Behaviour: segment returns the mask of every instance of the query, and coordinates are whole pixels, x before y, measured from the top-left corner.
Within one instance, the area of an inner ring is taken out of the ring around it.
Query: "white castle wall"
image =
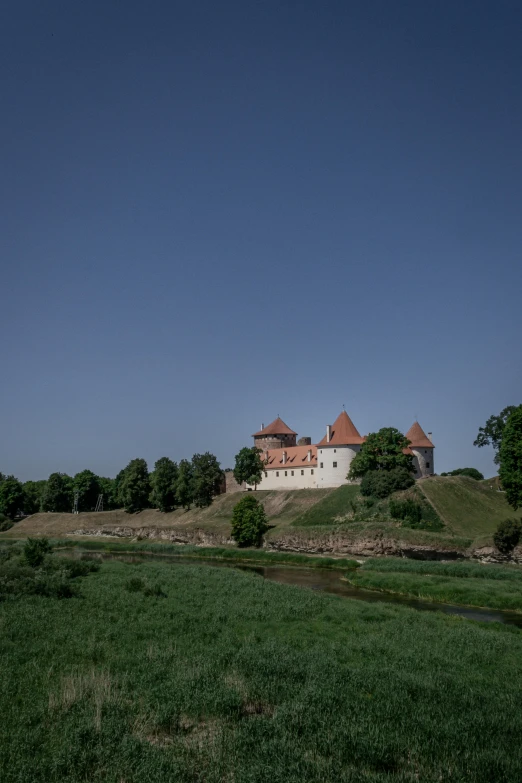
[[[434,448],[415,447],[411,449],[414,455],[414,465],[416,470],[415,479],[419,478],[429,476],[434,474]]]
[[[316,488],[317,472],[317,467],[298,467],[282,466],[276,470],[272,469],[263,472],[261,482],[257,488],[263,490],[284,489],[295,489]]]
[[[321,488],[326,487],[335,487],[346,483],[350,483],[346,477],[350,468],[351,463],[356,454],[360,449],[360,445],[354,445],[350,446],[323,446],[318,448],[317,453],[318,466],[317,473],[317,487]]]

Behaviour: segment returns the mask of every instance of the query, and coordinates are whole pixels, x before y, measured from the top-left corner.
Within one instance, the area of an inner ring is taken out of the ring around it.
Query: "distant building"
[[[301,438],[297,444],[297,433],[288,427],[279,417],[266,427],[262,425],[261,429],[253,435],[255,445],[262,450],[261,457],[264,463],[264,470],[259,489],[292,489],[334,487],[349,483],[347,476],[352,461],[366,439],[361,435],[344,409],[332,425],[327,425],[325,437],[318,443],[312,446],[310,437]],[[415,422],[405,435],[411,443],[404,453],[412,454],[415,471],[415,478],[423,478],[434,474],[434,445],[431,439],[431,432],[427,437],[419,423]]]

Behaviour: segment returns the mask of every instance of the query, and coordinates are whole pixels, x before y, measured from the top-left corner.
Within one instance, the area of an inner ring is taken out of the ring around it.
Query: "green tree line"
[[[191,460],[182,459],[179,464],[167,457],[162,457],[155,463],[154,470],[149,472],[145,459],[134,459],[113,478],[99,476],[90,470],[84,470],[73,476],[57,472],[51,474],[46,480],[20,482],[15,476],[0,474],[0,513],[10,519],[43,511],[65,513],[73,511],[75,493],[78,495],[77,511],[86,512],[95,510],[99,495],[103,496],[103,510],[123,508],[130,514],[148,508],[156,508],[166,513],[180,507],[188,510],[191,506],[204,507],[210,505],[214,496],[219,493],[223,478],[223,472],[217,459],[213,454],[207,452],[203,454],[194,454]]]

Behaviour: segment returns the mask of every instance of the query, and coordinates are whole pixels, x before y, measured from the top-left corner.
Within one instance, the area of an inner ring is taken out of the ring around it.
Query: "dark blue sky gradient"
[[[5,5],[0,26],[1,105],[0,256],[2,263],[2,413],[0,469],[26,479],[87,468],[112,476],[133,457],[180,459],[210,449],[226,468],[254,431],[280,414],[291,427],[317,441],[344,405],[362,434],[390,424],[405,431],[416,417],[435,436],[437,472],[471,464],[493,475],[492,451],[472,447],[478,426],[506,405],[521,403],[522,173],[522,5],[518,2],[443,1],[277,2],[29,2]]]

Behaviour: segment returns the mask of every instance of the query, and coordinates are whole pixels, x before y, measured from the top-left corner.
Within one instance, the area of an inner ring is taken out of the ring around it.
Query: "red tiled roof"
[[[406,434],[406,438],[410,441],[410,447],[414,447],[433,448],[434,444],[430,441],[426,435],[418,422],[415,422],[410,428]]]
[[[317,446],[303,445],[305,446],[296,446],[270,450],[261,452],[260,456],[265,465],[264,469],[267,470],[271,469],[292,468],[317,467]],[[283,465],[283,452],[286,452],[286,463]],[[309,463],[308,459],[308,451],[311,450],[311,459]],[[268,452],[268,460],[265,459]]]
[[[280,417],[277,417],[273,422],[266,427],[259,431],[255,433],[252,437],[258,437],[266,435],[279,435],[283,434],[296,435],[298,434],[292,430],[284,423]]]
[[[331,428],[331,436],[328,442],[326,436],[317,444],[318,446],[343,445],[351,445],[362,444],[365,439],[360,435],[355,426],[346,412],[343,410],[334,423]]]

